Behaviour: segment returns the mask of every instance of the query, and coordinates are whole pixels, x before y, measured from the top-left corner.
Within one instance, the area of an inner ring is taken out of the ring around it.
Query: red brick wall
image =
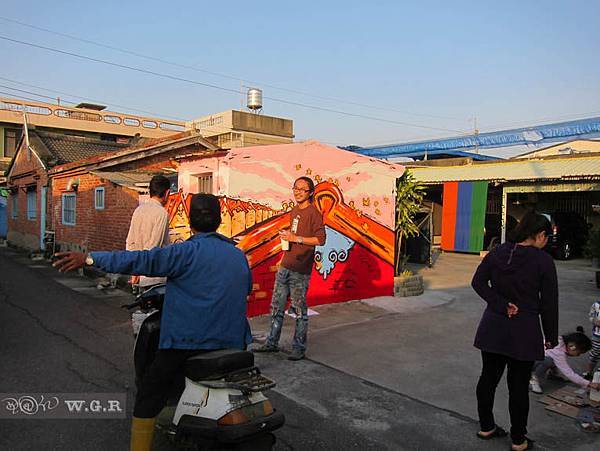
[[[125,243],[132,214],[138,204],[138,193],[134,191],[109,182],[89,173],[81,171],[72,171],[52,178],[52,212],[53,227],[56,232],[56,242],[64,247],[86,251],[125,249]],[[163,168],[168,167],[174,168],[178,165],[170,160],[174,156],[188,151],[179,149],[168,153],[108,168],[107,170],[113,172],[137,170],[152,173],[164,172]],[[70,179],[79,179],[76,206],[76,226],[62,225],[62,193],[73,192],[65,190]],[[95,187],[103,186],[105,190],[105,210],[95,210]]]
[[[53,222],[56,235],[56,242],[64,247],[81,249],[85,251],[124,249],[131,217],[138,204],[138,193],[88,173],[72,174],[66,176],[54,177],[52,185]],[[66,190],[70,179],[78,179],[79,183],[76,195],[76,225],[62,225],[62,193],[74,193]],[[103,210],[95,210],[95,188],[103,186],[105,190],[105,205]]]
[[[33,152],[28,157],[28,152],[24,150],[19,152],[9,174],[8,187],[12,189],[8,199],[8,240],[12,243],[16,245],[33,249],[39,249],[41,212],[40,211],[42,187],[47,184],[47,179],[46,172],[40,161]],[[27,219],[27,199],[26,186],[36,185],[36,219],[32,220]],[[12,199],[15,194],[18,198],[17,205],[17,218],[13,220]],[[17,191],[13,194],[15,187]]]

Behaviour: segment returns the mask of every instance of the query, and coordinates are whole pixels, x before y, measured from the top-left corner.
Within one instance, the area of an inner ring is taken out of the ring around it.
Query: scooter
[[[285,419],[283,414],[275,410],[268,399],[262,392],[275,386],[273,381],[263,376],[254,363],[254,356],[252,352],[233,349],[224,349],[200,353],[186,360],[183,380],[171,387],[170,401],[158,418],[157,427],[178,442],[185,445],[234,444],[259,439],[268,435],[275,440],[271,432],[283,426]],[[132,314],[132,324],[136,338],[134,356],[136,383],[138,387],[145,372],[153,360],[158,349],[161,313],[165,292],[165,285],[157,285],[139,295],[134,303],[122,306],[130,310],[137,309]]]

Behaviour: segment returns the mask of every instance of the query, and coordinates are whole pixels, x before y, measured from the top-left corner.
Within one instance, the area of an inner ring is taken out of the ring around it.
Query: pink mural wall
[[[281,253],[278,231],[289,224],[288,212],[294,205],[291,188],[295,179],[301,176],[310,176],[316,183],[315,204],[323,215],[326,228],[326,244],[316,248],[315,264],[308,295],[309,306],[393,294],[395,180],[405,171],[402,166],[362,156],[313,141],[303,143],[242,148],[234,149],[223,156],[182,161],[179,168],[180,212],[184,211],[188,195],[197,192],[200,178],[212,175],[212,189],[221,199],[223,223],[220,232],[233,237],[247,254],[253,272],[254,286],[249,305],[249,315],[268,313],[277,264]],[[174,212],[179,209],[174,201],[172,208]]]

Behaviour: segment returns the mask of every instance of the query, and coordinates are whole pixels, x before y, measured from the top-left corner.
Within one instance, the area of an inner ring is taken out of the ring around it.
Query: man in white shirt
[[[126,241],[126,250],[130,251],[149,250],[155,247],[164,247],[170,244],[169,235],[169,216],[167,210],[164,208],[168,200],[171,185],[169,180],[160,174],[152,178],[149,185],[150,199],[137,207],[132,216],[128,235]],[[149,286],[167,282],[165,278],[158,277],[132,276],[131,282],[133,287],[136,283],[142,290]]]

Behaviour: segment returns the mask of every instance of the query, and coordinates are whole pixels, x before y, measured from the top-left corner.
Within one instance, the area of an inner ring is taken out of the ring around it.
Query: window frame
[[[37,190],[33,189],[27,191],[26,195],[27,207],[26,216],[28,220],[33,221],[37,221]],[[33,202],[31,201],[33,197]]]
[[[205,172],[207,173],[194,174],[196,189],[195,193],[201,193],[214,194],[214,179],[213,172]],[[211,186],[209,190],[201,190],[201,187]]]
[[[106,198],[105,194],[106,194],[104,185],[99,187],[94,188],[94,204],[95,210],[105,210]],[[98,199],[98,194],[102,192],[102,202],[101,206],[99,206]]]
[[[15,193],[11,193],[11,219],[16,220],[18,219],[18,191]]]
[[[77,195],[74,193],[62,193],[61,216],[61,225],[74,226],[76,225],[76,213]],[[73,199],[73,210],[72,208],[73,216],[73,222],[65,222],[65,212],[67,211],[65,208],[65,198]]]
[[[15,156],[17,151],[17,146],[20,137],[18,129],[8,128],[4,128],[3,145],[3,157],[7,158],[11,158]]]

